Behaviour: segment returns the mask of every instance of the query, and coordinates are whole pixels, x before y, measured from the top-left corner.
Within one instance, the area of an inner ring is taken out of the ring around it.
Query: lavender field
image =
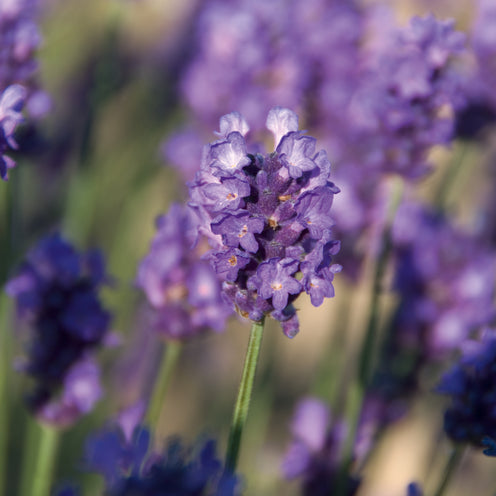
[[[0,496],[496,496],[496,0],[0,0]]]

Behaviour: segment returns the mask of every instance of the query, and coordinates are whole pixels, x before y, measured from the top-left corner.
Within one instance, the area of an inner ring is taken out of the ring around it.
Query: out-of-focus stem
[[[378,322],[379,318],[379,306],[382,283],[390,254],[391,244],[391,230],[395,215],[401,201],[403,190],[403,182],[401,178],[395,178],[391,199],[381,237],[378,257],[376,263],[373,277],[370,310],[364,342],[363,341],[359,359],[359,378],[363,387],[366,388],[370,379],[373,366],[373,359],[376,346]]]
[[[463,142],[458,145],[458,149],[454,154],[451,165],[449,163],[448,169],[443,177],[435,196],[435,205],[438,211],[444,210],[447,202],[447,198],[451,191],[455,182],[458,177],[464,163],[469,147],[468,143]]]
[[[376,261],[373,276],[370,307],[365,334],[358,360],[358,375],[356,383],[350,385],[346,417],[348,421],[349,431],[344,448],[338,481],[337,496],[344,496],[346,492],[348,477],[353,461],[353,453],[359,425],[360,417],[368,386],[373,375],[375,354],[377,342],[378,324],[379,320],[380,294],[382,287],[382,283],[389,258],[391,246],[391,231],[393,222],[402,197],[404,184],[402,179],[398,177],[394,179],[390,201],[381,236],[378,257]]]
[[[260,352],[264,326],[264,320],[257,322],[253,322],[241,380],[239,388],[229,435],[226,458],[226,471],[231,472],[235,471],[239,455],[243,429],[246,422],[248,412],[252,393],[255,374]]]
[[[443,496],[446,489],[450,480],[456,471],[459,466],[464,454],[465,450],[464,446],[460,445],[455,445],[447,461],[443,474],[436,491],[434,492],[434,496]]]
[[[30,496],[49,496],[51,487],[59,441],[59,431],[54,428],[42,425],[38,446],[38,450],[35,461],[33,479],[33,486]]]
[[[0,397],[5,402],[0,410],[0,495],[4,495],[6,490],[7,460],[8,434],[9,415],[10,411],[8,383],[10,357],[9,353],[10,351],[8,331],[10,333],[9,324],[9,305],[5,294],[0,294]]]
[[[175,369],[182,350],[182,343],[178,341],[169,341],[162,355],[161,360],[152,393],[146,417],[146,423],[152,431],[156,430],[164,405],[166,396],[170,383],[172,375]]]

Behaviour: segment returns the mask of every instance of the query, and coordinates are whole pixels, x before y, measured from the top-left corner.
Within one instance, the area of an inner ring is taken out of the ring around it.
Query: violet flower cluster
[[[343,451],[348,429],[344,422],[334,418],[327,404],[318,398],[309,397],[300,401],[296,408],[291,425],[292,441],[287,451],[282,464],[282,472],[287,479],[301,479],[301,495],[306,496],[326,496],[337,493],[341,476]],[[359,491],[361,480],[356,476],[349,474],[345,474],[346,478],[343,495],[354,495]],[[419,485],[411,482],[406,489],[406,496],[422,496],[422,491]]]
[[[27,104],[30,115],[36,117],[45,114],[50,104],[47,96],[39,87],[37,80],[38,63],[35,58],[35,54],[42,41],[41,35],[37,25],[38,7],[38,0],[11,0],[0,3],[0,92],[12,84],[21,84],[27,88],[28,100]]]
[[[398,211],[393,228],[393,243],[397,266],[395,280],[395,287],[401,299],[394,325],[400,334],[404,346],[420,349],[425,356],[432,358],[441,358],[454,350],[477,329],[492,322],[496,315],[494,306],[496,262],[494,252],[477,237],[456,227],[443,215],[416,204],[406,203]]]
[[[14,133],[18,125],[24,121],[20,112],[26,103],[29,112],[33,117],[41,116],[47,111],[50,104],[47,95],[39,89],[35,79],[38,65],[34,57],[34,53],[41,43],[41,37],[35,21],[37,10],[37,0],[13,0],[0,3],[0,178],[4,180],[8,179],[8,170],[15,166],[15,162],[5,154],[9,149],[17,149]]]
[[[494,406],[496,394],[496,332],[492,329],[486,329],[480,341],[468,340],[464,343],[462,356],[457,364],[443,376],[437,388],[437,392],[450,396],[450,404],[445,413],[444,420],[444,429],[446,433],[453,441],[467,443],[479,447],[484,446],[484,438],[496,439],[496,414]]]
[[[198,230],[197,221],[191,208],[173,204],[167,214],[157,218],[157,232],[151,244],[149,252],[138,267],[137,285],[144,291],[153,310],[151,314],[152,326],[160,334],[169,339],[185,339],[210,329],[220,332],[224,330],[227,318],[233,313],[221,296],[221,282],[207,261],[201,259],[201,247],[191,248]]]
[[[103,308],[98,296],[99,288],[108,281],[102,256],[98,251],[90,251],[81,255],[57,233],[42,239],[28,254],[15,276],[9,280],[6,286],[6,292],[15,299],[19,316],[30,328],[30,338],[28,342],[26,359],[20,366],[21,370],[33,379],[33,390],[28,398],[28,405],[41,421],[59,426],[70,425],[82,415],[89,412],[102,394],[99,378],[99,370],[92,355],[105,342],[111,318],[110,314]]]
[[[197,123],[210,127],[219,110],[238,109],[258,131],[267,110],[275,104],[295,108],[313,134],[321,139],[335,162],[334,180],[344,191],[335,201],[336,236],[344,244],[340,259],[348,277],[356,277],[374,236],[385,206],[383,184],[384,177],[393,172],[410,179],[425,175],[430,168],[429,153],[435,145],[450,145],[454,135],[456,111],[464,102],[462,76],[456,65],[464,48],[465,35],[454,29],[454,21],[440,21],[432,16],[414,17],[408,26],[399,28],[393,20],[393,14],[384,5],[379,8],[366,7],[355,1],[344,2],[313,0],[304,4],[293,2],[283,8],[279,2],[263,5],[256,2],[212,0],[204,3],[197,19],[197,49],[180,82],[183,98]],[[190,151],[200,148],[196,142],[204,129],[199,124],[196,129],[186,129],[182,136],[176,132],[172,139],[187,146]],[[189,172],[192,162],[189,153],[185,160],[172,152],[173,146],[166,145],[167,161],[183,172],[186,163]]]
[[[223,473],[223,465],[216,455],[216,443],[212,440],[200,441],[194,448],[186,448],[178,438],[170,440],[162,453],[152,451],[152,437],[145,427],[138,425],[129,433],[113,428],[109,428],[90,438],[86,448],[86,464],[88,469],[99,473],[104,476],[106,484],[106,496],[131,496],[135,495],[146,496],[235,496],[241,494],[240,479],[236,474]]]
[[[476,0],[476,14],[471,29],[470,38],[474,60],[473,66],[466,71],[463,89],[466,101],[457,112],[457,135],[465,139],[471,139],[478,138],[483,130],[496,123],[496,96],[494,90],[496,83],[496,38],[494,34],[496,27],[496,5],[490,0]]]
[[[332,230],[334,222],[330,212],[334,195],[340,191],[330,180],[330,164],[324,151],[315,149],[316,140],[299,131],[297,116],[290,110],[277,107],[268,112],[267,127],[275,136],[275,149],[271,154],[248,153],[244,136],[250,128],[242,116],[236,112],[223,116],[220,121],[220,139],[204,148],[201,169],[190,186],[191,204],[200,219],[200,233],[208,238],[212,247],[208,256],[217,274],[224,279],[223,286],[224,295],[242,316],[258,322],[267,314],[281,322],[285,334],[292,338],[298,331],[298,320],[293,302],[301,292],[309,293],[313,306],[319,306],[325,298],[335,295],[332,283],[335,272],[340,271],[340,266],[330,264],[332,257],[339,249],[339,242],[333,239]]]
[[[291,424],[292,442],[285,455],[282,466],[282,472],[287,479],[301,478],[302,495],[326,496],[333,493],[339,482],[340,464],[347,433],[347,427],[343,422],[332,419],[329,407],[323,402],[316,398],[306,398],[298,404]],[[347,475],[345,495],[350,496],[356,494],[360,484],[360,480]]]

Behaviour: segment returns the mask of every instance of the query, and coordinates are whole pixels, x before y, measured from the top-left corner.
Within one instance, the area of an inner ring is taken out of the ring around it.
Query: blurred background
[[[51,98],[51,110],[40,120],[29,119],[17,134],[19,147],[8,185],[0,184],[0,211],[6,211],[8,194],[15,194],[15,220],[9,226],[3,215],[0,221],[2,244],[12,243],[13,262],[2,270],[8,276],[30,247],[48,231],[59,230],[80,248],[102,248],[115,284],[104,291],[105,303],[114,315],[113,327],[121,343],[100,353],[104,369],[105,398],[92,413],[64,434],[55,479],[79,482],[86,496],[98,494],[100,478],[80,471],[85,437],[119,412],[149,394],[161,354],[157,336],[147,329],[142,307],[145,297],[135,286],[137,265],[147,252],[155,231],[154,220],[174,202],[185,202],[187,195],[185,180],[164,153],[164,143],[176,131],[189,124],[193,116],[180,91],[180,82],[194,53],[193,33],[201,2],[186,0],[41,0],[38,21],[43,41],[37,54],[40,85]],[[280,465],[291,440],[290,423],[297,401],[311,394],[339,403],[350,367],[355,363],[368,312],[370,277],[357,282],[338,274],[335,280],[335,296],[316,309],[305,294],[299,298],[300,332],[293,340],[283,336],[277,321],[268,322],[239,467],[247,482],[246,495],[300,495],[298,481],[285,481],[280,474]],[[224,333],[207,333],[187,342],[173,378],[158,429],[160,440],[176,434],[193,443],[203,433],[216,437],[223,454],[247,342],[249,323],[233,317]],[[382,436],[366,470],[360,496],[399,496],[411,480],[421,481],[428,490],[435,485],[450,443],[442,436],[442,412],[447,400],[431,392],[437,377],[425,377],[426,394],[415,398],[408,413]],[[2,299],[3,374],[7,392],[2,408],[9,408],[9,448],[5,463],[9,494],[24,494],[15,475],[21,465],[32,420],[21,403],[26,380],[12,369],[14,359],[22,354],[22,343],[9,328],[15,327],[13,303]],[[493,195],[495,182],[488,182],[496,141],[487,138],[484,146],[468,144],[463,169],[452,184],[447,201],[463,226],[473,225],[481,195]],[[434,13],[438,18],[455,18],[457,30],[469,31],[475,13],[471,0],[397,1],[389,2],[401,26],[413,16]],[[468,452],[448,495],[485,495],[496,489],[494,461],[475,451]],[[416,195],[429,203],[445,177],[445,171],[461,147],[457,142],[450,148],[433,147],[429,159],[437,167],[417,186]],[[327,139],[301,117],[300,128],[306,129],[322,143]],[[388,294],[380,302],[385,313],[396,304],[395,294]],[[209,136],[203,127],[205,143],[215,139],[213,126]],[[226,111],[219,107],[218,118]]]

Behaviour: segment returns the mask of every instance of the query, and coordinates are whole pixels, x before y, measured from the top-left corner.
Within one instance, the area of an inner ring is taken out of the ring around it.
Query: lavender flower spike
[[[42,421],[61,427],[72,424],[82,415],[88,413],[102,394],[99,382],[99,370],[91,354],[105,342],[111,318],[110,314],[101,306],[98,296],[99,287],[109,281],[104,269],[103,260],[99,252],[93,251],[81,255],[57,233],[43,239],[31,250],[16,276],[6,283],[6,292],[16,299],[18,314],[31,328],[31,340],[22,369],[35,380],[34,390],[27,401],[31,409]]]
[[[282,323],[283,333],[292,338],[298,331],[298,321],[293,303],[301,292],[309,293],[313,304],[320,305],[325,297],[334,296],[332,280],[339,267],[330,263],[339,248],[339,243],[333,239],[331,209],[334,195],[340,191],[330,180],[330,165],[323,150],[316,150],[316,140],[298,131],[298,119],[295,113],[288,109],[277,107],[268,112],[267,127],[275,135],[276,149],[271,154],[248,153],[245,138],[235,128],[245,129],[243,118],[236,112],[221,117],[221,131],[229,132],[224,138],[206,146],[201,167],[190,186],[190,204],[201,220],[197,231],[208,238],[212,248],[207,256],[218,275],[224,280],[222,291],[240,315],[259,322],[267,314]]]
[[[221,297],[221,282],[207,261],[202,260],[201,245],[192,248],[194,236],[198,229],[197,220],[192,209],[174,203],[168,214],[161,216],[157,221],[157,232],[151,244],[149,252],[142,261],[138,269],[137,284],[145,293],[150,304],[151,326],[160,334],[169,339],[185,339],[210,329],[220,332],[224,329],[227,317],[231,314],[231,310]]]

